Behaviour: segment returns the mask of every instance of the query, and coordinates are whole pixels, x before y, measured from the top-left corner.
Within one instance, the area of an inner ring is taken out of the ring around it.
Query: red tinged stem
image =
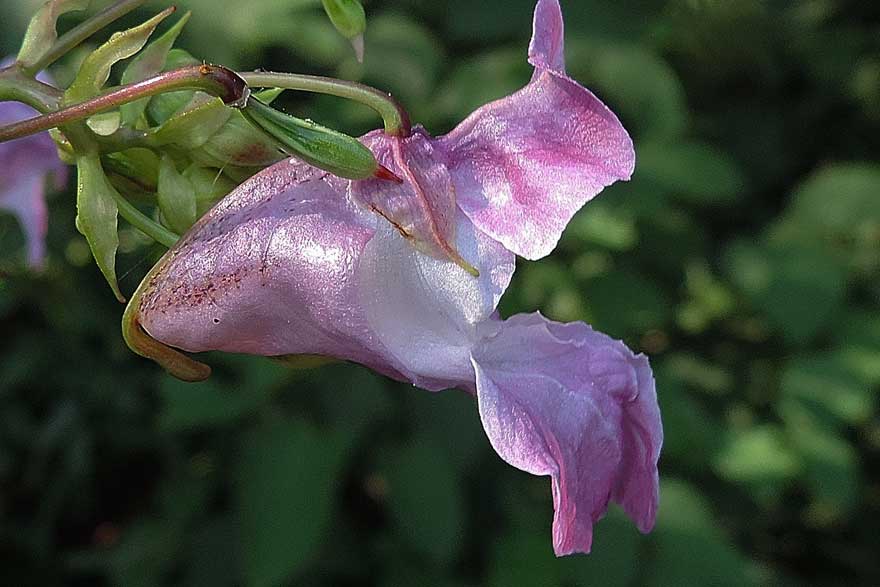
[[[229,106],[240,108],[246,104],[250,91],[245,81],[229,68],[205,64],[185,67],[161,73],[146,80],[118,88],[95,98],[77,104],[71,105],[54,112],[26,120],[0,128],[0,143],[40,132],[74,122],[138,99],[166,92],[186,89],[203,91],[218,97]]]

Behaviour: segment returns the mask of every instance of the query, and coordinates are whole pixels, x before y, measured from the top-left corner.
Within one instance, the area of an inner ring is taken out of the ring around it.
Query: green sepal
[[[165,123],[175,114],[191,103],[196,92],[185,90],[183,91],[163,93],[153,97],[149,102],[147,109],[148,118],[155,125],[160,125]],[[167,71],[178,68],[202,63],[183,49],[173,49],[168,52],[163,71]]]
[[[193,99],[200,102],[204,96],[204,101],[174,116],[158,127],[150,131],[150,140],[154,146],[174,145],[186,149],[196,149],[202,146],[224,126],[231,117],[233,110],[226,107],[220,99],[201,95]]]
[[[284,88],[269,88],[256,92],[252,93],[252,97],[261,101],[266,104],[271,104],[284,92]]]
[[[222,167],[229,165],[240,167],[265,167],[285,158],[275,140],[254,127],[240,112],[234,111],[227,121],[199,150],[192,153],[192,158],[204,164]]]
[[[205,167],[193,164],[183,172],[183,176],[193,185],[195,191],[197,208],[197,217],[201,217],[206,212],[217,202],[233,190],[238,184],[232,181],[218,169]]]
[[[137,185],[139,191],[146,192],[155,192],[158,184],[159,159],[156,153],[146,148],[133,148],[123,151],[111,153],[104,156],[102,161],[108,174],[112,172],[126,178]],[[154,197],[151,202],[156,202]],[[130,195],[127,191],[125,195]]]
[[[76,160],[77,172],[77,207],[76,226],[86,239],[98,266],[119,301],[124,303],[125,299],[119,288],[115,270],[116,254],[119,245],[118,234],[118,212],[117,201],[120,197],[105,175],[99,155],[95,152],[78,155]]]
[[[166,155],[161,160],[159,168],[157,197],[160,210],[163,218],[167,225],[177,233],[184,234],[193,225],[197,218],[196,196],[194,187],[186,177],[179,173],[172,159]]]
[[[131,57],[142,49],[158,25],[175,10],[167,9],[144,23],[138,26],[122,32],[114,33],[107,42],[86,57],[81,66],[72,84],[65,93],[65,102],[69,104],[83,101],[98,95],[108,80],[112,66],[119,61]]]
[[[138,321],[138,316],[141,305],[142,297],[151,286],[154,277],[171,257],[167,253],[147,274],[142,280],[125,309],[122,320],[122,332],[125,342],[132,351],[141,356],[153,360],[163,367],[172,375],[184,381],[194,382],[203,381],[211,375],[211,369],[206,365],[196,361],[179,351],[168,346],[149,336]]]
[[[370,150],[354,138],[310,121],[300,119],[279,111],[252,97],[242,112],[249,121],[275,139],[284,151],[314,166],[344,178],[353,179],[364,179],[374,176],[378,168],[378,164]]]
[[[169,30],[151,43],[139,54],[130,63],[122,74],[121,83],[125,85],[141,81],[162,71],[165,66],[170,51],[191,16],[191,12],[186,12]],[[139,121],[147,108],[150,98],[145,98],[125,104],[120,107],[123,125],[131,126]]]
[[[68,12],[85,10],[90,5],[90,0],[48,0],[36,13],[32,18],[29,24],[16,61],[27,69],[37,64],[40,60],[54,44],[58,38],[56,26],[59,17]]]

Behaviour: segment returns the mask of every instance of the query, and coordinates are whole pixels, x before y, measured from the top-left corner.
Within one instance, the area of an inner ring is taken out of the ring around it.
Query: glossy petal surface
[[[492,314],[514,270],[513,255],[465,223],[455,244],[474,258],[483,271],[480,278],[471,277],[451,261],[419,253],[391,224],[348,198],[349,183],[302,164],[285,160],[244,183],[207,214],[177,246],[169,252],[141,300],[139,321],[151,336],[169,345],[190,351],[218,350],[263,355],[317,354],[358,362],[397,378],[411,380],[427,388],[444,389],[470,378],[469,345],[475,325]]]

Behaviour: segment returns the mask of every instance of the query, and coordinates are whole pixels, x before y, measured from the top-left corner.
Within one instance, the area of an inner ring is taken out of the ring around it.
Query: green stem
[[[224,67],[205,64],[180,68],[162,73],[142,81],[117,88],[95,98],[49,113],[0,128],[0,143],[79,121],[99,113],[116,108],[124,104],[143,98],[166,92],[182,90],[199,90],[220,97],[228,106],[241,107],[246,103],[250,90],[242,79],[234,72]]]
[[[0,70],[0,101],[17,101],[28,105],[42,113],[54,111],[58,108],[61,100],[62,94],[59,90],[25,75],[15,64]]]
[[[175,233],[170,231],[147,216],[126,199],[119,195],[115,199],[120,215],[130,224],[157,242],[168,248],[170,248],[176,244],[180,237]],[[119,194],[114,189],[114,194]]]
[[[386,134],[407,137],[411,132],[411,123],[407,112],[392,95],[359,83],[318,76],[269,72],[240,72],[239,74],[250,87],[272,87],[331,95],[351,100],[366,105],[378,113],[383,118]]]
[[[33,75],[51,65],[61,57],[90,37],[90,36],[142,5],[147,0],[120,0],[67,32],[58,38],[55,42],[38,61],[28,68],[25,73]]]
[[[112,193],[120,215],[130,224],[160,244],[170,248],[181,238],[144,214],[114,189]],[[63,131],[70,142],[74,152],[82,154],[96,153],[98,149],[98,144],[84,122],[75,122],[64,127]]]

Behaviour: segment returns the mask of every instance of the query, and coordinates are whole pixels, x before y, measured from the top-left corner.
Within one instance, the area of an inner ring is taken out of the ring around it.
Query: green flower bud
[[[356,54],[358,61],[362,61],[364,48],[363,43],[363,35],[366,28],[366,19],[364,10],[359,0],[322,0],[323,6],[333,25],[340,33],[351,42]]]
[[[192,104],[179,113],[173,116],[161,125],[149,131],[152,145],[158,147],[173,145],[187,150],[196,149],[206,143],[227,123],[234,111],[223,104],[222,100],[202,94],[197,94],[193,99]]]
[[[265,167],[281,160],[284,156],[276,141],[259,130],[254,128],[240,112],[234,112],[228,120],[202,147],[190,155],[194,160],[219,167],[231,166],[244,167]]]
[[[378,164],[373,155],[365,146],[352,137],[309,121],[300,119],[281,112],[253,97],[242,112],[249,121],[275,139],[284,151],[308,163],[341,177],[352,179],[363,179],[372,177],[384,169]]]

